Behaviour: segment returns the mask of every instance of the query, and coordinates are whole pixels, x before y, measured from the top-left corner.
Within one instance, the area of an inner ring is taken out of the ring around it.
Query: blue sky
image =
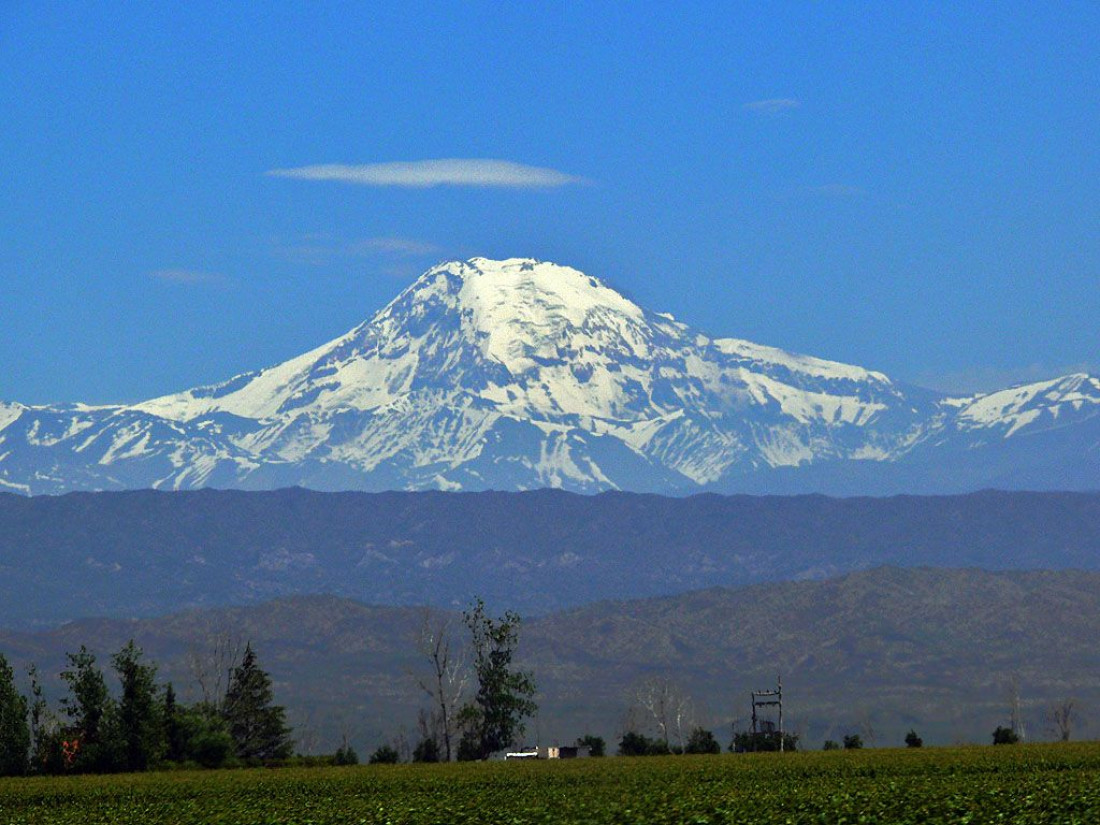
[[[0,16],[0,399],[26,402],[139,400],[275,363],[335,337],[378,310],[424,268],[444,258],[531,256],[572,265],[599,276],[640,303],[705,330],[880,369],[898,379],[952,389],[983,388],[1100,365],[1100,57],[1100,4],[1027,4],[561,4],[111,4],[6,1]],[[422,166],[419,161],[490,158],[505,164]],[[274,174],[325,164],[369,169]]]

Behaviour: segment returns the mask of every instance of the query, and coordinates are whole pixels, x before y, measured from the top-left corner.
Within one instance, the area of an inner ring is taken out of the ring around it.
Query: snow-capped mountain
[[[521,489],[555,487],[591,492],[614,489],[683,493],[701,490],[817,490],[829,492],[953,491],[984,486],[1100,488],[1100,378],[1076,375],[967,398],[952,398],[896,383],[880,373],[729,338],[712,338],[670,317],[643,309],[589,275],[568,267],[526,259],[495,261],[477,258],[434,266],[370,320],[321,347],[273,367],[131,406],[29,406],[0,402],[0,488],[32,494],[84,489],[305,486],[321,489]]]

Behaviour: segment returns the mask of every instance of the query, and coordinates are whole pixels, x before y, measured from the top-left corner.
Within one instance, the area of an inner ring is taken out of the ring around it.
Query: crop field
[[[137,775],[10,779],[0,781],[0,822],[96,825],[110,823],[283,823],[290,825],[357,823],[1077,823],[1100,823],[1100,743],[819,753],[589,759],[565,762],[416,765],[156,773]]]

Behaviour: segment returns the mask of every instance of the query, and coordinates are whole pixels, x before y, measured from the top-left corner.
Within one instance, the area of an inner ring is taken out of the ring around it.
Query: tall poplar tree
[[[27,699],[16,690],[13,670],[2,653],[0,653],[0,776],[21,775],[27,771],[31,737],[27,719],[28,711]]]
[[[163,757],[165,748],[165,738],[160,703],[157,695],[156,666],[142,662],[142,652],[132,640],[112,657],[112,663],[121,683],[121,697],[118,707],[118,724],[121,750],[122,768],[131,771],[143,771]]]
[[[61,678],[68,684],[69,695],[62,700],[62,707],[71,724],[63,731],[71,756],[65,758],[69,766],[79,771],[103,771],[115,768],[115,757],[110,727],[113,720],[115,707],[110,695],[102,672],[96,664],[96,658],[83,644],[77,654],[67,653],[69,668],[61,673]]]
[[[525,732],[524,719],[537,711],[537,705],[533,698],[537,690],[531,672],[515,669],[512,662],[517,647],[520,618],[518,614],[508,611],[500,619],[494,619],[486,613],[484,602],[478,598],[471,609],[464,612],[464,620],[471,634],[471,646],[474,658],[474,670],[478,685],[474,701],[463,708],[459,717],[466,728],[459,746],[459,758],[486,758],[493,753],[509,746]]]

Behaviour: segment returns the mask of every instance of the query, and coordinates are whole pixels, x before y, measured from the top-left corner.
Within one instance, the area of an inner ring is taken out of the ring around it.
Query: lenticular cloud
[[[584,182],[583,178],[548,168],[529,166],[510,161],[491,159],[438,159],[430,160],[353,165],[330,164],[271,170],[269,176],[319,181],[331,181],[372,186],[391,186],[421,188],[440,186],[533,188],[557,187]]]

